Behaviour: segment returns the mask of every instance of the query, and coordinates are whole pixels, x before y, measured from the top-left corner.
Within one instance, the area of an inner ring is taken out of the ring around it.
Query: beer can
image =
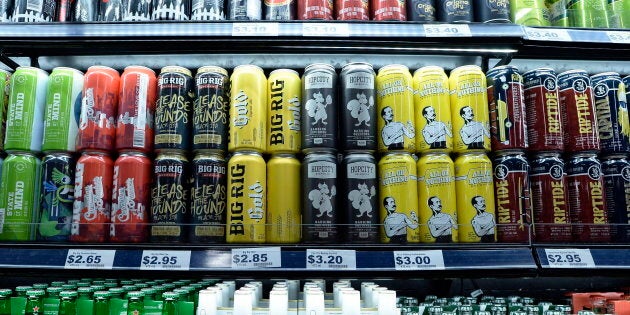
[[[28,153],[16,153],[14,154],[9,154],[4,161],[0,182],[0,240],[7,241],[27,241],[35,239],[36,229],[32,223],[39,222],[39,209],[41,161],[32,154]]]
[[[527,72],[523,75],[524,87],[524,97],[526,110],[528,139],[529,150],[536,152],[545,151],[564,151],[563,129],[563,125],[560,108],[558,87],[556,74],[554,70],[549,68],[539,68]]]
[[[14,2],[14,0],[2,0],[4,1],[0,1],[0,22],[10,22],[11,20],[11,16],[13,12]]]
[[[522,150],[528,148],[528,140],[523,85],[523,79],[517,68],[513,66],[499,66],[487,72],[487,89],[490,119],[491,143],[493,151],[516,149]]]
[[[158,98],[156,106],[155,129],[155,139],[154,146],[156,151],[167,149],[186,150],[190,150],[190,133],[192,128],[191,118],[193,110],[194,90],[194,82],[192,78],[190,70],[177,66],[168,66],[161,69],[161,72],[158,78]]]
[[[91,66],[85,74],[82,95],[82,99],[79,123],[79,128],[76,146],[77,151],[91,150],[113,151],[115,146],[116,125],[115,122],[119,95],[120,81],[119,73],[115,70],[111,68],[102,66]]]
[[[346,21],[352,20],[359,21],[369,21],[370,19],[369,0],[335,0],[334,6],[336,19]]]
[[[551,25],[555,26],[564,27],[569,27],[569,21],[567,9],[566,4],[566,0],[545,0],[545,4],[549,10],[549,18]]]
[[[118,151],[125,150],[135,150],[147,153],[152,151],[154,138],[153,121],[157,97],[156,92],[156,86],[157,80],[154,71],[148,68],[140,66],[129,66],[125,68],[120,80],[117,127],[116,128],[116,148]]]
[[[608,218],[611,225],[611,240],[615,242],[620,242],[627,243],[630,239],[630,220],[628,215],[630,207],[630,163],[625,155],[621,154],[604,156],[602,160],[602,171],[604,179],[604,183]]]
[[[428,152],[419,159],[417,163],[418,177],[418,199],[420,226],[420,241],[424,243],[452,243],[458,241],[458,225],[454,169],[454,164],[448,154],[439,152]]]
[[[454,153],[461,153],[471,150],[481,150],[490,151],[489,111],[488,104],[486,79],[484,74],[478,66],[470,65],[457,68],[451,71],[449,79],[451,112],[453,125],[454,143]]]
[[[626,12],[628,12],[630,6],[630,2],[627,0],[615,0],[611,1],[608,1],[607,6],[609,17],[609,28],[617,28],[621,29],[630,27],[630,15]]]
[[[264,10],[265,20],[286,20],[284,21],[296,20],[296,1],[292,0],[264,0]]]
[[[492,172],[492,164],[489,158],[482,152],[468,152],[459,155],[455,161],[455,181],[457,198],[457,212],[459,227],[459,242],[463,243],[496,242],[495,198]]]
[[[416,152],[416,147],[415,138],[414,107],[413,86],[412,77],[407,67],[403,65],[388,65],[379,69],[376,79],[377,109],[381,116],[377,126],[380,136],[378,140],[378,151],[382,152],[400,150],[411,152]]]
[[[562,117],[564,125],[564,134],[565,152],[599,151],[600,147],[597,119],[593,103],[593,99],[589,76],[585,70],[569,70],[558,75],[558,80],[560,100]]]
[[[123,0],[123,21],[147,21],[151,20],[152,7],[153,5],[151,0]]]
[[[37,239],[45,241],[65,241],[69,240],[72,224],[73,207],[74,197],[74,186],[76,161],[69,153],[53,153],[45,156],[42,160],[40,210]]]
[[[226,70],[219,67],[209,66],[205,66],[198,69],[195,79],[196,84],[195,89],[196,99],[194,100],[193,119],[193,150],[204,150],[209,149],[227,151],[228,135],[229,90],[228,83],[228,74]]]
[[[303,242],[312,243],[329,243],[333,244],[337,242],[339,235],[338,222],[339,224],[341,213],[338,207],[337,188],[337,158],[331,151],[321,150],[316,150],[306,154],[302,166],[302,205],[303,209],[302,216],[302,238]]]
[[[630,126],[628,114],[628,107],[626,97],[626,90],[619,74],[614,72],[607,72],[598,74],[591,76],[594,104],[596,112],[601,152],[605,154],[620,153],[625,153],[630,152]]]
[[[227,215],[227,232],[226,239],[227,243],[264,243],[266,239],[266,165],[259,151],[238,151],[228,160],[228,194],[227,201],[229,208]]]
[[[335,70],[332,65],[324,64],[312,64],[306,67],[302,79],[302,97],[304,109],[302,112],[302,150],[307,151],[312,149],[323,148],[336,149],[338,145],[337,137],[338,133],[337,100],[337,76]]]
[[[267,211],[266,242],[275,244],[278,243],[296,243],[300,242],[301,236],[301,221],[302,211],[300,194],[301,178],[301,163],[293,154],[281,153],[271,155],[271,159],[267,162]]]
[[[76,167],[72,225],[70,240],[76,242],[82,242],[101,243],[108,240],[110,229],[111,203],[113,178],[113,168],[114,164],[111,157],[104,152],[88,151],[83,153],[77,162]]]
[[[42,151],[46,152],[55,151],[61,151],[74,152],[76,147],[76,140],[78,133],[78,122],[76,114],[80,109],[81,105],[81,94],[84,80],[83,73],[75,69],[69,68],[59,67],[53,69],[48,81],[44,119]]]
[[[436,21],[436,0],[410,0],[407,6],[407,21],[423,22],[427,23]]]
[[[530,176],[532,205],[533,211],[535,240],[540,243],[561,242],[569,242],[572,240],[569,202],[568,195],[568,184],[565,169],[565,163],[560,157],[560,153],[548,152],[535,154],[531,160]]]
[[[151,188],[153,172],[151,161],[144,153],[133,152],[124,152],[119,155],[114,164],[111,219],[110,234],[110,241],[117,242],[138,243],[147,241],[148,235],[149,210],[151,206]]]
[[[502,243],[530,243],[530,229],[532,221],[532,211],[530,195],[529,168],[529,164],[522,151],[503,151],[497,153],[493,160],[494,172],[494,182],[496,206],[497,240]]]
[[[151,196],[152,200],[150,220],[151,225],[150,232],[150,240],[153,242],[170,242],[174,243],[185,242],[188,236],[187,229],[187,225],[190,219],[189,204],[189,198],[190,178],[188,174],[189,168],[188,160],[181,151],[166,150],[159,153],[155,160],[153,165],[154,171],[153,183]]]
[[[474,21],[473,16],[473,5],[472,0],[437,0],[437,11],[438,21],[441,22],[453,23],[456,22],[465,22],[469,23]]]
[[[341,178],[345,180],[345,184],[340,186],[343,191],[341,195],[341,208],[344,214],[340,214],[340,220],[343,224],[343,233],[345,236],[345,241],[351,243],[377,243],[379,239],[379,227],[380,223],[378,209],[378,188],[376,164],[374,157],[372,153],[362,152],[352,152],[344,156],[340,169]]]
[[[340,100],[343,108],[339,111],[340,117],[340,137],[343,150],[347,151],[354,150],[360,150],[375,151],[376,147],[376,122],[372,120],[376,118],[375,89],[375,73],[371,64],[355,62],[347,64],[343,66],[340,76]]]
[[[73,4],[72,16],[71,20],[75,22],[93,22],[98,20],[99,9],[98,6],[99,2],[94,0],[73,0]]]
[[[492,23],[510,23],[510,0],[473,0],[474,10],[475,22]]]
[[[258,0],[228,0],[227,2],[228,20],[237,20],[241,21],[246,20],[253,21],[262,20],[262,1]]]
[[[527,26],[551,26],[550,17],[550,12],[546,5],[544,0],[529,0],[525,1],[519,0],[510,0],[510,11],[511,21],[516,24]]]
[[[297,14],[298,20],[333,20],[334,4],[333,0],[297,0]]]
[[[267,114],[267,79],[262,69],[254,65],[242,65],[235,68],[230,79],[230,109],[229,114],[230,120],[229,139],[228,150],[231,152],[238,150],[252,150],[260,152],[265,152],[266,148]]]
[[[390,243],[397,244],[416,243],[420,242],[420,235],[418,211],[417,178],[417,170],[415,161],[409,153],[405,152],[388,152],[382,157],[378,163],[380,217],[382,222],[381,235],[381,243]]]
[[[222,20],[226,20],[225,4],[225,0],[192,0],[192,7],[191,20],[198,21],[207,21]]]
[[[7,111],[8,99],[10,88],[10,81],[11,73],[7,71],[0,69],[0,151],[4,150],[5,129],[7,116]]]
[[[13,11],[11,15],[11,22],[52,22],[54,18],[56,4],[55,0],[14,0]]]
[[[4,143],[4,149],[8,151],[28,151],[37,152],[41,151],[42,143],[44,114],[46,97],[46,90],[48,82],[48,74],[44,71],[40,69],[31,67],[19,67],[9,81],[11,86],[8,101],[5,138]]]
[[[106,22],[118,22],[123,20],[123,16],[125,8],[125,6],[122,0],[99,0],[99,13],[98,20]]]
[[[568,190],[569,204],[572,226],[572,232],[574,241],[583,243],[598,242],[606,242],[610,241],[610,228],[608,219],[604,181],[601,170],[601,163],[597,158],[595,153],[579,153],[572,156],[567,164]]]
[[[575,27],[594,28],[608,28],[609,24],[607,8],[607,0],[567,0],[566,4],[569,23],[569,26]]]
[[[189,20],[191,15],[191,0],[181,1],[183,0],[153,0],[152,20],[171,20],[182,21]]]
[[[226,174],[227,163],[222,153],[207,151],[199,151],[192,162],[193,176],[191,192],[191,227],[189,231],[189,241],[192,243],[223,243],[225,240],[225,231],[227,208],[227,172]]]
[[[299,153],[301,149],[301,111],[302,85],[300,77],[294,70],[286,69],[279,69],[271,72],[268,79],[267,102],[267,152],[272,153]]]
[[[416,150],[420,153],[425,153],[436,150],[447,153],[452,151],[453,147],[453,142],[449,85],[448,78],[441,67],[435,66],[428,66],[419,69],[415,72],[413,78],[414,100],[414,104],[416,116]]]
[[[407,21],[406,8],[406,0],[370,0],[371,16],[373,21]]]

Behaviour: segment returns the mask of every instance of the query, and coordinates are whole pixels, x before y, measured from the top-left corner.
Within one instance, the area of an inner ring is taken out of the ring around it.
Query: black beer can
[[[338,226],[337,228],[339,214],[337,204],[337,157],[329,150],[317,150],[307,154],[302,164],[302,174],[303,184],[302,188],[303,208],[302,233],[303,241],[309,243],[324,243],[333,244],[337,242],[338,238]]]
[[[151,18],[152,4],[152,0],[123,0],[123,21],[149,21]]]
[[[264,0],[265,20],[296,20],[296,1],[292,0]]]
[[[42,171],[40,209],[39,221],[37,227],[37,240],[54,241],[68,241],[71,230],[73,210],[74,192],[75,168],[76,161],[70,154],[64,153],[53,153],[45,156],[42,160]]]
[[[440,22],[454,23],[455,22],[473,22],[473,7],[471,1],[473,0],[437,0],[438,6],[437,10],[438,20]]]
[[[74,0],[74,7],[72,11],[72,21],[77,22],[92,22],[98,20],[98,10],[99,0]]]
[[[161,72],[158,78],[158,100],[156,105],[155,124],[155,136],[154,147],[157,151],[165,149],[190,150],[190,135],[192,127],[191,118],[193,110],[194,88],[194,82],[192,78],[190,70],[177,66],[168,66],[161,69]]]
[[[346,180],[345,184],[340,186],[344,189],[341,195],[341,209],[344,214],[344,234],[347,242],[354,243],[374,243],[378,242],[379,234],[379,222],[378,187],[376,167],[376,163],[374,157],[371,153],[361,152],[352,152],[344,157],[340,170],[341,176],[339,177]]]
[[[302,98],[304,106],[302,113],[302,148],[304,152],[317,148],[322,148],[337,149],[338,122],[337,115],[337,76],[333,65],[317,63],[306,66],[302,79]]]
[[[99,7],[99,18],[98,16],[99,21],[114,22],[122,21],[124,8],[122,0],[100,0]]]
[[[191,20],[200,21],[222,20],[226,20],[225,4],[225,0],[192,0],[192,7]]]
[[[343,107],[340,111],[340,138],[342,142],[342,147],[345,151],[356,150],[376,151],[376,118],[375,91],[375,73],[371,65],[366,63],[351,63],[345,65],[342,69],[340,76],[341,85],[340,100]]]
[[[196,85],[195,93],[197,97],[194,102],[193,117],[193,150],[213,149],[227,152],[228,134],[228,127],[229,99],[228,95],[229,89],[229,79],[227,71],[223,68],[212,66],[206,66],[198,69],[195,79]]]
[[[153,0],[152,20],[178,20],[176,21],[188,20],[190,19],[191,5],[191,0]]]
[[[150,236],[151,242],[184,242],[188,234],[186,225],[190,220],[190,214],[188,207],[190,180],[188,173],[189,164],[187,159],[181,151],[164,151],[159,154],[154,162],[154,176],[152,192],[152,202],[150,224],[151,222]]]
[[[602,167],[602,171],[604,179],[604,183],[608,218],[611,225],[611,240],[614,242],[626,242],[630,241],[630,163],[625,155],[622,154],[603,156]]]
[[[228,0],[228,8],[227,8],[229,20],[246,20],[253,21],[262,19],[262,0]]]
[[[15,0],[12,14],[11,15],[11,22],[49,22],[53,21],[56,10],[56,4],[55,0]]]
[[[474,6],[475,20],[476,22],[491,23],[510,23],[510,0],[474,0]]]
[[[226,173],[227,163],[222,153],[210,151],[200,151],[192,161],[193,175],[191,193],[191,227],[189,231],[189,241],[192,243],[225,243],[226,210],[227,208],[227,177]]]
[[[436,0],[409,0],[407,7],[407,21],[426,22],[434,22],[436,19],[436,8],[435,4]]]

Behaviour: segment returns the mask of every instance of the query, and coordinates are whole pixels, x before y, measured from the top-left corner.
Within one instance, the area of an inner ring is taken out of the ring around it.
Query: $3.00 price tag
[[[279,32],[279,23],[232,23],[232,36],[278,36]]]
[[[570,35],[566,29],[538,28],[526,27],[525,26],[526,38],[530,40],[547,41],[569,41],[567,42],[573,41]]]
[[[302,23],[302,32],[303,36],[325,36],[346,37],[350,37],[349,25],[346,23]]]
[[[548,268],[596,268],[592,255],[589,249],[545,249],[545,253],[548,263]]]
[[[356,250],[341,250],[311,249],[307,249],[306,254],[306,269],[331,270],[356,270]]]
[[[630,44],[630,32],[628,31],[607,31],[606,33],[608,37],[612,43],[619,43]]]
[[[232,255],[232,261],[231,265],[232,269],[244,269],[267,268],[276,268],[281,267],[281,251],[280,247],[269,247],[265,248],[248,248],[232,249],[231,253]]]
[[[144,250],[142,256],[140,264],[140,270],[189,270],[190,265],[191,251],[171,251],[149,250]]]
[[[425,251],[394,251],[394,262],[396,270],[445,270],[445,268],[442,250],[427,250]]]
[[[66,258],[64,269],[112,269],[116,250],[102,250],[80,249],[69,249]]]
[[[424,25],[424,31],[426,37],[471,37],[472,35],[469,26],[464,24],[437,24],[433,25],[432,24],[428,25]]]

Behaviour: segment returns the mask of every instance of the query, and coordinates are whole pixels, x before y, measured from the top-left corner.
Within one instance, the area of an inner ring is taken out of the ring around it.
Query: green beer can
[[[552,0],[546,2],[547,7],[549,8],[551,25],[559,27],[569,27],[570,25],[566,7],[566,0]]]
[[[511,18],[516,24],[528,26],[550,26],[550,12],[546,5],[544,0],[510,0],[510,4]]]
[[[607,6],[609,17],[609,27],[621,29],[622,28],[630,28],[630,0],[607,0]]]
[[[5,147],[5,151],[30,151],[37,152],[41,151],[43,127],[43,118],[45,103],[48,74],[44,71],[40,69],[31,67],[18,67],[10,80],[11,87],[10,89],[6,124]]]
[[[4,163],[3,171],[0,178],[0,240],[7,241],[23,241],[34,240],[36,229],[32,223],[38,222],[39,204],[40,170],[41,162],[35,155],[28,153],[17,153],[15,154],[9,154]]]
[[[567,5],[567,12],[569,19],[570,26],[574,27],[593,28],[608,28],[609,24],[607,10],[607,0],[568,0]]]
[[[75,69],[63,67],[58,67],[53,69],[48,81],[44,119],[44,127],[43,134],[42,151],[47,152],[61,151],[74,152],[75,148],[76,139],[78,132],[78,120],[81,107],[81,94],[83,87],[83,73]]]
[[[3,150],[4,139],[5,131],[6,117],[8,97],[9,87],[10,87],[9,82],[11,74],[10,72],[0,69],[0,151]]]

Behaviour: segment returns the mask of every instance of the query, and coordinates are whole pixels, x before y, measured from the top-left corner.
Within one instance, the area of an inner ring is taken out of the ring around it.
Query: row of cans
[[[630,27],[630,1],[626,0],[616,0],[612,1],[600,0],[587,1],[585,0],[545,0],[525,1],[511,0],[511,18],[516,24],[532,26],[580,27],[591,28],[614,28],[621,29]]]

